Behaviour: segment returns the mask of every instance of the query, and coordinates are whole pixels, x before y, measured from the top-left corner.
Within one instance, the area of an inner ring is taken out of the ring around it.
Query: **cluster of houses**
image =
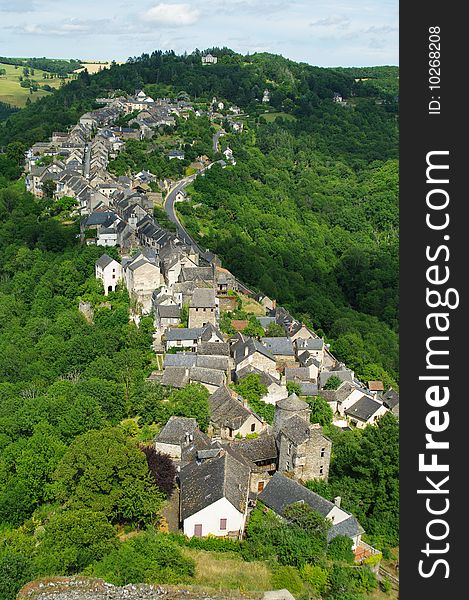
[[[360,540],[363,530],[355,517],[340,507],[340,497],[331,503],[303,486],[302,482],[314,479],[328,479],[332,443],[318,423],[311,423],[311,409],[305,398],[321,395],[333,409],[336,424],[345,428],[370,426],[389,410],[398,412],[399,396],[394,390],[385,391],[382,382],[369,382],[366,386],[356,379],[353,371],[335,359],[324,340],[267,297],[259,294],[255,298],[266,314],[257,318],[264,331],[273,323],[283,328],[284,336],[251,337],[239,332],[233,335],[225,335],[219,330],[220,316],[224,310],[232,310],[240,283],[216,259],[208,264],[201,259],[195,248],[178,243],[172,238],[156,252],[145,246],[130,262],[125,258],[120,263],[105,255],[96,263],[96,274],[105,284],[121,279],[133,297],[144,304],[146,313],[153,315],[155,326],[155,350],[163,355],[163,370],[152,374],[149,379],[174,388],[182,388],[191,383],[199,383],[209,391],[210,421],[207,432],[201,432],[195,419],[172,416],[156,437],[155,448],[171,457],[178,467],[180,526],[187,536],[242,536],[249,513],[258,500],[281,516],[288,505],[294,502],[305,503],[332,521],[329,540],[338,535],[349,536],[357,556],[367,557],[375,551]],[[271,426],[230,386],[252,374],[258,375],[266,390],[263,401],[275,406],[275,417]],[[290,381],[298,384],[301,394],[289,393],[287,385]],[[327,382],[333,375],[339,382],[337,389],[328,389]]]
[[[127,139],[139,138],[160,125],[173,125],[174,116],[193,109],[188,101],[154,100],[140,90],[133,97],[98,99],[105,106],[82,116],[77,124],[66,133],[53,133],[50,142],[35,144],[26,155],[26,185],[36,196],[42,196],[44,182],[51,178],[56,185],[55,197],[66,196],[77,198],[82,216],[82,235],[91,228],[96,233],[89,240],[104,247],[120,247],[120,261],[104,253],[95,264],[96,279],[101,279],[106,296],[124,284],[132,301],[132,316],[138,324],[141,315],[154,316],[154,350],[163,356],[163,368],[149,377],[173,388],[182,388],[191,383],[201,383],[209,392],[210,423],[207,432],[200,431],[196,420],[172,416],[154,440],[156,449],[170,456],[177,465],[180,490],[180,524],[187,536],[242,536],[248,514],[258,498],[281,517],[286,506],[293,502],[307,503],[334,523],[328,536],[348,535],[355,549],[362,546],[362,529],[354,517],[340,507],[340,497],[332,503],[305,488],[301,482],[328,477],[332,443],[318,423],[311,423],[311,408],[305,400],[321,395],[333,410],[335,425],[345,428],[370,426],[389,410],[398,415],[399,395],[393,390],[385,391],[382,382],[361,383],[352,371],[333,357],[323,339],[262,293],[253,297],[265,314],[256,317],[265,334],[256,338],[242,333],[248,322],[238,321],[234,336],[220,332],[220,315],[237,307],[236,293],[247,289],[209,252],[203,252],[160,226],[153,216],[155,200],[149,186],[157,178],[145,170],[131,177],[113,177],[107,170],[108,161],[116,156]],[[274,422],[270,426],[231,386],[250,375],[257,375],[266,389],[261,401],[274,406]],[[117,117],[136,111],[139,129],[113,126]],[[268,336],[270,325],[280,326],[283,335]],[[211,116],[225,108],[214,97]],[[238,107],[231,107],[233,124],[239,112]],[[224,157],[234,163],[229,147]],[[292,382],[299,393],[288,393]],[[52,157],[41,166],[36,165],[46,156]],[[177,151],[169,158],[182,159]],[[326,384],[334,376],[336,386]],[[266,89],[264,102],[271,97]]]

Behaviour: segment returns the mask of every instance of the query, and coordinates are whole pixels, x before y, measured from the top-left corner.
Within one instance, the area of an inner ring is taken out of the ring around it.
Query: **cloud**
[[[178,4],[174,4],[160,3],[149,9],[143,16],[144,20],[164,26],[185,26],[193,24],[199,19],[200,11],[191,7],[188,3]]]
[[[0,12],[9,13],[17,13],[32,12],[36,10],[35,3],[28,0],[18,0],[14,1],[10,0],[0,0]]]
[[[104,19],[98,20],[88,19],[90,20],[70,19],[61,23],[43,24],[34,24],[30,23],[16,26],[8,27],[8,29],[12,29],[22,34],[30,35],[59,36],[66,36],[72,34],[90,35],[97,32],[106,33],[105,26],[109,26],[109,21]]]
[[[310,25],[312,27],[333,27],[335,26],[346,27],[350,24],[350,20],[348,18],[339,16],[333,16],[324,18],[311,22]]]

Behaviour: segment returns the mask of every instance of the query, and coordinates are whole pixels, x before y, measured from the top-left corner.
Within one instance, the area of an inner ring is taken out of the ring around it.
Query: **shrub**
[[[309,583],[317,594],[321,594],[325,593],[328,587],[329,579],[329,574],[327,570],[317,565],[310,564],[306,564],[301,568],[300,572],[303,579]]]
[[[164,534],[156,533],[153,529],[148,531],[123,543],[115,550],[86,570],[86,574],[101,578],[116,585],[125,585],[131,583],[155,583],[176,584],[190,581],[195,573],[195,561],[183,555],[177,544]]]
[[[350,564],[354,562],[354,555],[352,549],[352,542],[351,538],[344,536],[336,536],[330,543],[327,550],[327,555],[331,560],[336,561],[340,561],[350,563]]]
[[[297,569],[290,566],[279,566],[274,567],[272,575],[272,584],[274,589],[287,589],[294,595],[301,593],[303,589],[303,582]]]

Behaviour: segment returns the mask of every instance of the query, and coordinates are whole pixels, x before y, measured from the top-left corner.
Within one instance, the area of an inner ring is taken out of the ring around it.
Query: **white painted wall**
[[[110,286],[112,291],[115,291],[117,283],[122,279],[122,266],[116,261],[114,260],[103,269],[96,265],[95,270],[95,276],[103,282],[104,290],[105,295],[109,295],[108,294]]]
[[[192,537],[194,534],[194,527],[197,523],[202,525],[202,536],[206,536],[210,534],[221,537],[225,536],[231,531],[239,531],[244,529],[246,516],[238,510],[225,498],[221,498],[207,507],[184,520],[183,527],[185,536]],[[227,526],[226,531],[220,530],[220,518],[227,518]]]

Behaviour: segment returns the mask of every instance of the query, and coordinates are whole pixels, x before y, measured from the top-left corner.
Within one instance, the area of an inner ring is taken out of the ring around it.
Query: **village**
[[[162,368],[152,372],[148,379],[178,389],[192,383],[199,383],[209,391],[210,423],[207,433],[201,431],[196,419],[172,416],[153,441],[157,451],[169,455],[178,468],[179,501],[179,526],[185,535],[242,538],[248,517],[257,499],[281,517],[286,506],[295,502],[305,503],[332,522],[328,537],[349,536],[358,562],[378,552],[360,539],[364,531],[354,516],[342,508],[339,495],[332,502],[307,489],[302,482],[328,479],[332,445],[319,423],[312,423],[309,400],[320,395],[332,409],[334,425],[343,429],[373,426],[387,411],[399,415],[399,394],[379,381],[360,382],[353,371],[335,358],[325,340],[266,295],[251,290],[234,276],[211,251],[201,249],[182,226],[174,212],[174,203],[186,200],[185,187],[213,165],[207,157],[198,157],[195,174],[180,181],[160,180],[146,170],[116,177],[107,170],[108,163],[120,153],[128,139],[151,138],[159,127],[175,127],[175,117],[203,114],[188,100],[155,99],[138,89],[134,96],[96,99],[103,107],[83,115],[68,132],[54,132],[49,142],[37,143],[26,154],[26,188],[40,198],[52,181],[54,198],[74,197],[81,222],[81,242],[103,246],[103,254],[95,264],[95,277],[102,282],[105,296],[125,285],[132,303],[131,318],[138,324],[143,315],[154,317],[154,351]],[[261,401],[275,408],[273,424],[269,424],[231,387],[251,375],[257,375],[267,391]],[[214,98],[205,113],[214,122],[228,123],[233,134],[243,130],[239,109]],[[176,223],[176,232],[159,225],[153,210],[164,194],[167,216]],[[224,147],[222,168],[236,163],[229,146]],[[137,112],[127,128],[114,125],[117,118]],[[229,315],[242,305],[250,319],[230,319]],[[184,152],[178,148],[167,153],[167,160],[184,160]],[[120,262],[106,254],[105,247],[118,247]],[[228,319],[232,333],[224,333],[220,324]],[[218,149],[223,128],[214,137],[213,144]],[[247,335],[254,320],[259,334]],[[261,101],[269,103],[267,89]],[[79,307],[84,313],[91,308],[83,305]]]

